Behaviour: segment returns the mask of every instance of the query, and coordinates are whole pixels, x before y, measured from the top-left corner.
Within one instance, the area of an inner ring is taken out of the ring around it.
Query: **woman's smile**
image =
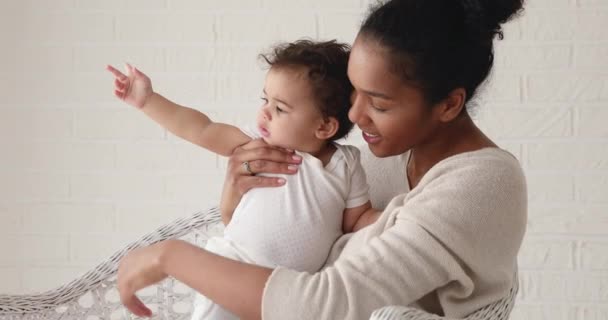
[[[373,144],[378,143],[381,139],[380,135],[376,135],[363,131],[362,130],[362,134],[365,141],[369,144]]]

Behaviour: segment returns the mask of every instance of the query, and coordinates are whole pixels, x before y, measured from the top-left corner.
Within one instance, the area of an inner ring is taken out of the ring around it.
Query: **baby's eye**
[[[285,111],[284,110],[277,106],[276,105],[276,109],[277,113],[281,113]]]
[[[268,99],[264,97],[260,97],[261,100],[264,101],[265,104],[268,103]]]

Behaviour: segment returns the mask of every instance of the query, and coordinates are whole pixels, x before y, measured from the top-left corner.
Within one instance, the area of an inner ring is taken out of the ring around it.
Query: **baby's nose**
[[[267,110],[269,109],[265,109],[261,112],[263,112],[263,116],[265,120],[272,120],[272,117],[269,111]]]

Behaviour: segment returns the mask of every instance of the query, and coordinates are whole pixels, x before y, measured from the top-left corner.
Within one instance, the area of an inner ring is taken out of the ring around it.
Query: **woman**
[[[374,172],[369,172],[373,196],[379,189],[382,196],[395,195],[394,185],[400,185],[403,191],[392,199],[376,223],[352,235],[340,238],[334,246],[325,268],[314,274],[303,273],[279,267],[273,270],[233,261],[215,255],[181,241],[168,241],[135,251],[124,258],[119,269],[118,281],[122,302],[137,315],[149,315],[149,310],[133,295],[136,291],[171,275],[242,318],[287,319],[367,319],[373,310],[386,305],[412,305],[440,315],[462,317],[506,295],[512,283],[517,267],[516,257],[525,231],[527,205],[525,180],[517,160],[499,148],[474,125],[466,106],[493,66],[493,37],[502,37],[501,25],[522,9],[522,0],[392,0],[374,9],[364,22],[353,46],[348,68],[348,75],[355,89],[349,118],[362,129],[364,138],[374,156],[389,159],[380,164],[373,160],[372,167],[383,166],[388,174],[379,182]],[[240,165],[247,160],[252,171],[288,173],[289,154],[263,145],[256,141],[246,145],[230,159],[230,171],[221,203],[226,207],[237,202],[241,194],[254,187],[279,186],[276,180],[249,175]]]

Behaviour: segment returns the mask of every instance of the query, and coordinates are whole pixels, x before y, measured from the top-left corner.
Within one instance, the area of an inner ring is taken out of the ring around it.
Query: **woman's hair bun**
[[[497,34],[501,40],[503,37],[501,25],[507,22],[517,15],[523,8],[524,0],[460,0],[463,6],[465,17],[465,21],[470,31],[488,33],[492,39]]]

